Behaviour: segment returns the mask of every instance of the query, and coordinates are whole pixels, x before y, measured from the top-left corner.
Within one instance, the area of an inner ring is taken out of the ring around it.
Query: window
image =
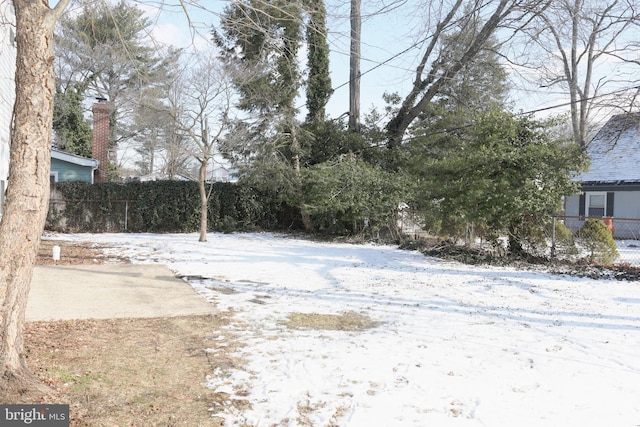
[[[606,192],[601,192],[603,193],[597,192],[599,193],[587,193],[587,213],[589,217],[601,217],[605,216],[606,200]]]
[[[614,208],[615,192],[586,192],[581,194],[580,195],[579,200],[578,215],[581,217],[614,217]]]

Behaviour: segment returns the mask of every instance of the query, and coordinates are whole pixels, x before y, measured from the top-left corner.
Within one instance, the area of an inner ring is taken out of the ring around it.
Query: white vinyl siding
[[[0,181],[6,181],[8,176],[9,158],[9,144],[11,120],[15,94],[15,73],[16,65],[15,30],[15,17],[13,11],[13,6],[11,0],[0,0],[0,16],[3,23],[0,27]]]

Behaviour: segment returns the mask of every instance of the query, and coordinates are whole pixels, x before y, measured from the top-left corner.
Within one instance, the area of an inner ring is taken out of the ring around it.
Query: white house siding
[[[10,0],[0,0],[0,49],[0,213],[1,213],[7,182],[9,162],[9,141],[12,113],[15,95],[15,85],[16,51],[14,39],[15,31],[15,16],[13,10],[13,6]]]
[[[640,218],[640,205],[638,202],[640,199],[640,191],[619,191],[615,193],[614,212],[614,217],[623,218]]]
[[[613,213],[614,237],[618,239],[629,239],[640,240],[640,205],[638,202],[640,199],[640,191],[632,190],[614,191],[615,195],[613,206]],[[565,215],[569,217],[564,219],[565,225],[574,232],[578,230],[584,223],[584,219],[579,218],[580,209],[579,204],[581,198],[577,195],[573,195],[565,199]]]
[[[564,214],[568,217],[564,219],[564,224],[573,232],[575,232],[581,228],[584,223],[584,220],[579,218],[579,214],[580,210],[579,206],[580,202],[580,195],[571,195],[573,196],[566,197],[564,201]]]
[[[570,216],[579,216],[579,205],[580,199],[579,195],[571,195],[573,196],[566,197],[564,203],[564,211],[565,215]]]
[[[640,191],[616,191],[615,194],[613,217],[614,233],[614,237],[618,239],[632,239],[636,240],[640,238],[640,204],[637,202],[640,201]]]

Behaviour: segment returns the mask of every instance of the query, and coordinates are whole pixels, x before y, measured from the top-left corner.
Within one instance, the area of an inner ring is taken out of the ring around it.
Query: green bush
[[[408,183],[400,173],[394,174],[360,160],[347,158],[339,161],[322,163],[306,169],[304,177],[306,208],[316,226],[320,229],[336,234],[356,235],[362,233],[372,233],[375,237],[382,229],[388,229],[395,221],[399,203],[406,201]]]
[[[562,221],[555,220],[555,240],[563,244],[573,245],[574,243],[573,233],[571,231]]]
[[[590,218],[584,224],[577,234],[578,241],[589,250],[589,262],[596,262],[607,265],[610,264],[619,256],[616,245],[611,232],[607,226],[600,219]]]
[[[572,232],[562,221],[555,220],[555,238],[554,242],[557,251],[567,254],[577,254],[577,249],[575,245],[574,237]]]
[[[200,225],[200,198],[197,183],[189,181],[155,181],[150,182],[112,183],[91,184],[78,182],[57,184],[52,190],[52,196],[46,228],[50,230],[73,232],[196,232]],[[213,183],[208,202],[208,217],[209,231],[221,231],[228,232],[259,229],[279,229],[289,226],[278,220],[288,215],[290,208],[274,202],[270,195],[258,192],[250,186],[242,183],[219,183]]]

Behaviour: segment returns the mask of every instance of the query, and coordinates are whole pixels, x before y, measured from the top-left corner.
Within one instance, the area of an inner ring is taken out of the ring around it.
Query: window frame
[[[585,192],[585,211],[587,217],[596,217],[601,218],[606,216],[607,210],[607,192],[603,191],[598,191],[594,192]],[[602,207],[592,207],[591,202],[591,198],[594,196],[599,196],[603,197],[603,202]],[[590,209],[602,209],[602,214],[592,214]]]

